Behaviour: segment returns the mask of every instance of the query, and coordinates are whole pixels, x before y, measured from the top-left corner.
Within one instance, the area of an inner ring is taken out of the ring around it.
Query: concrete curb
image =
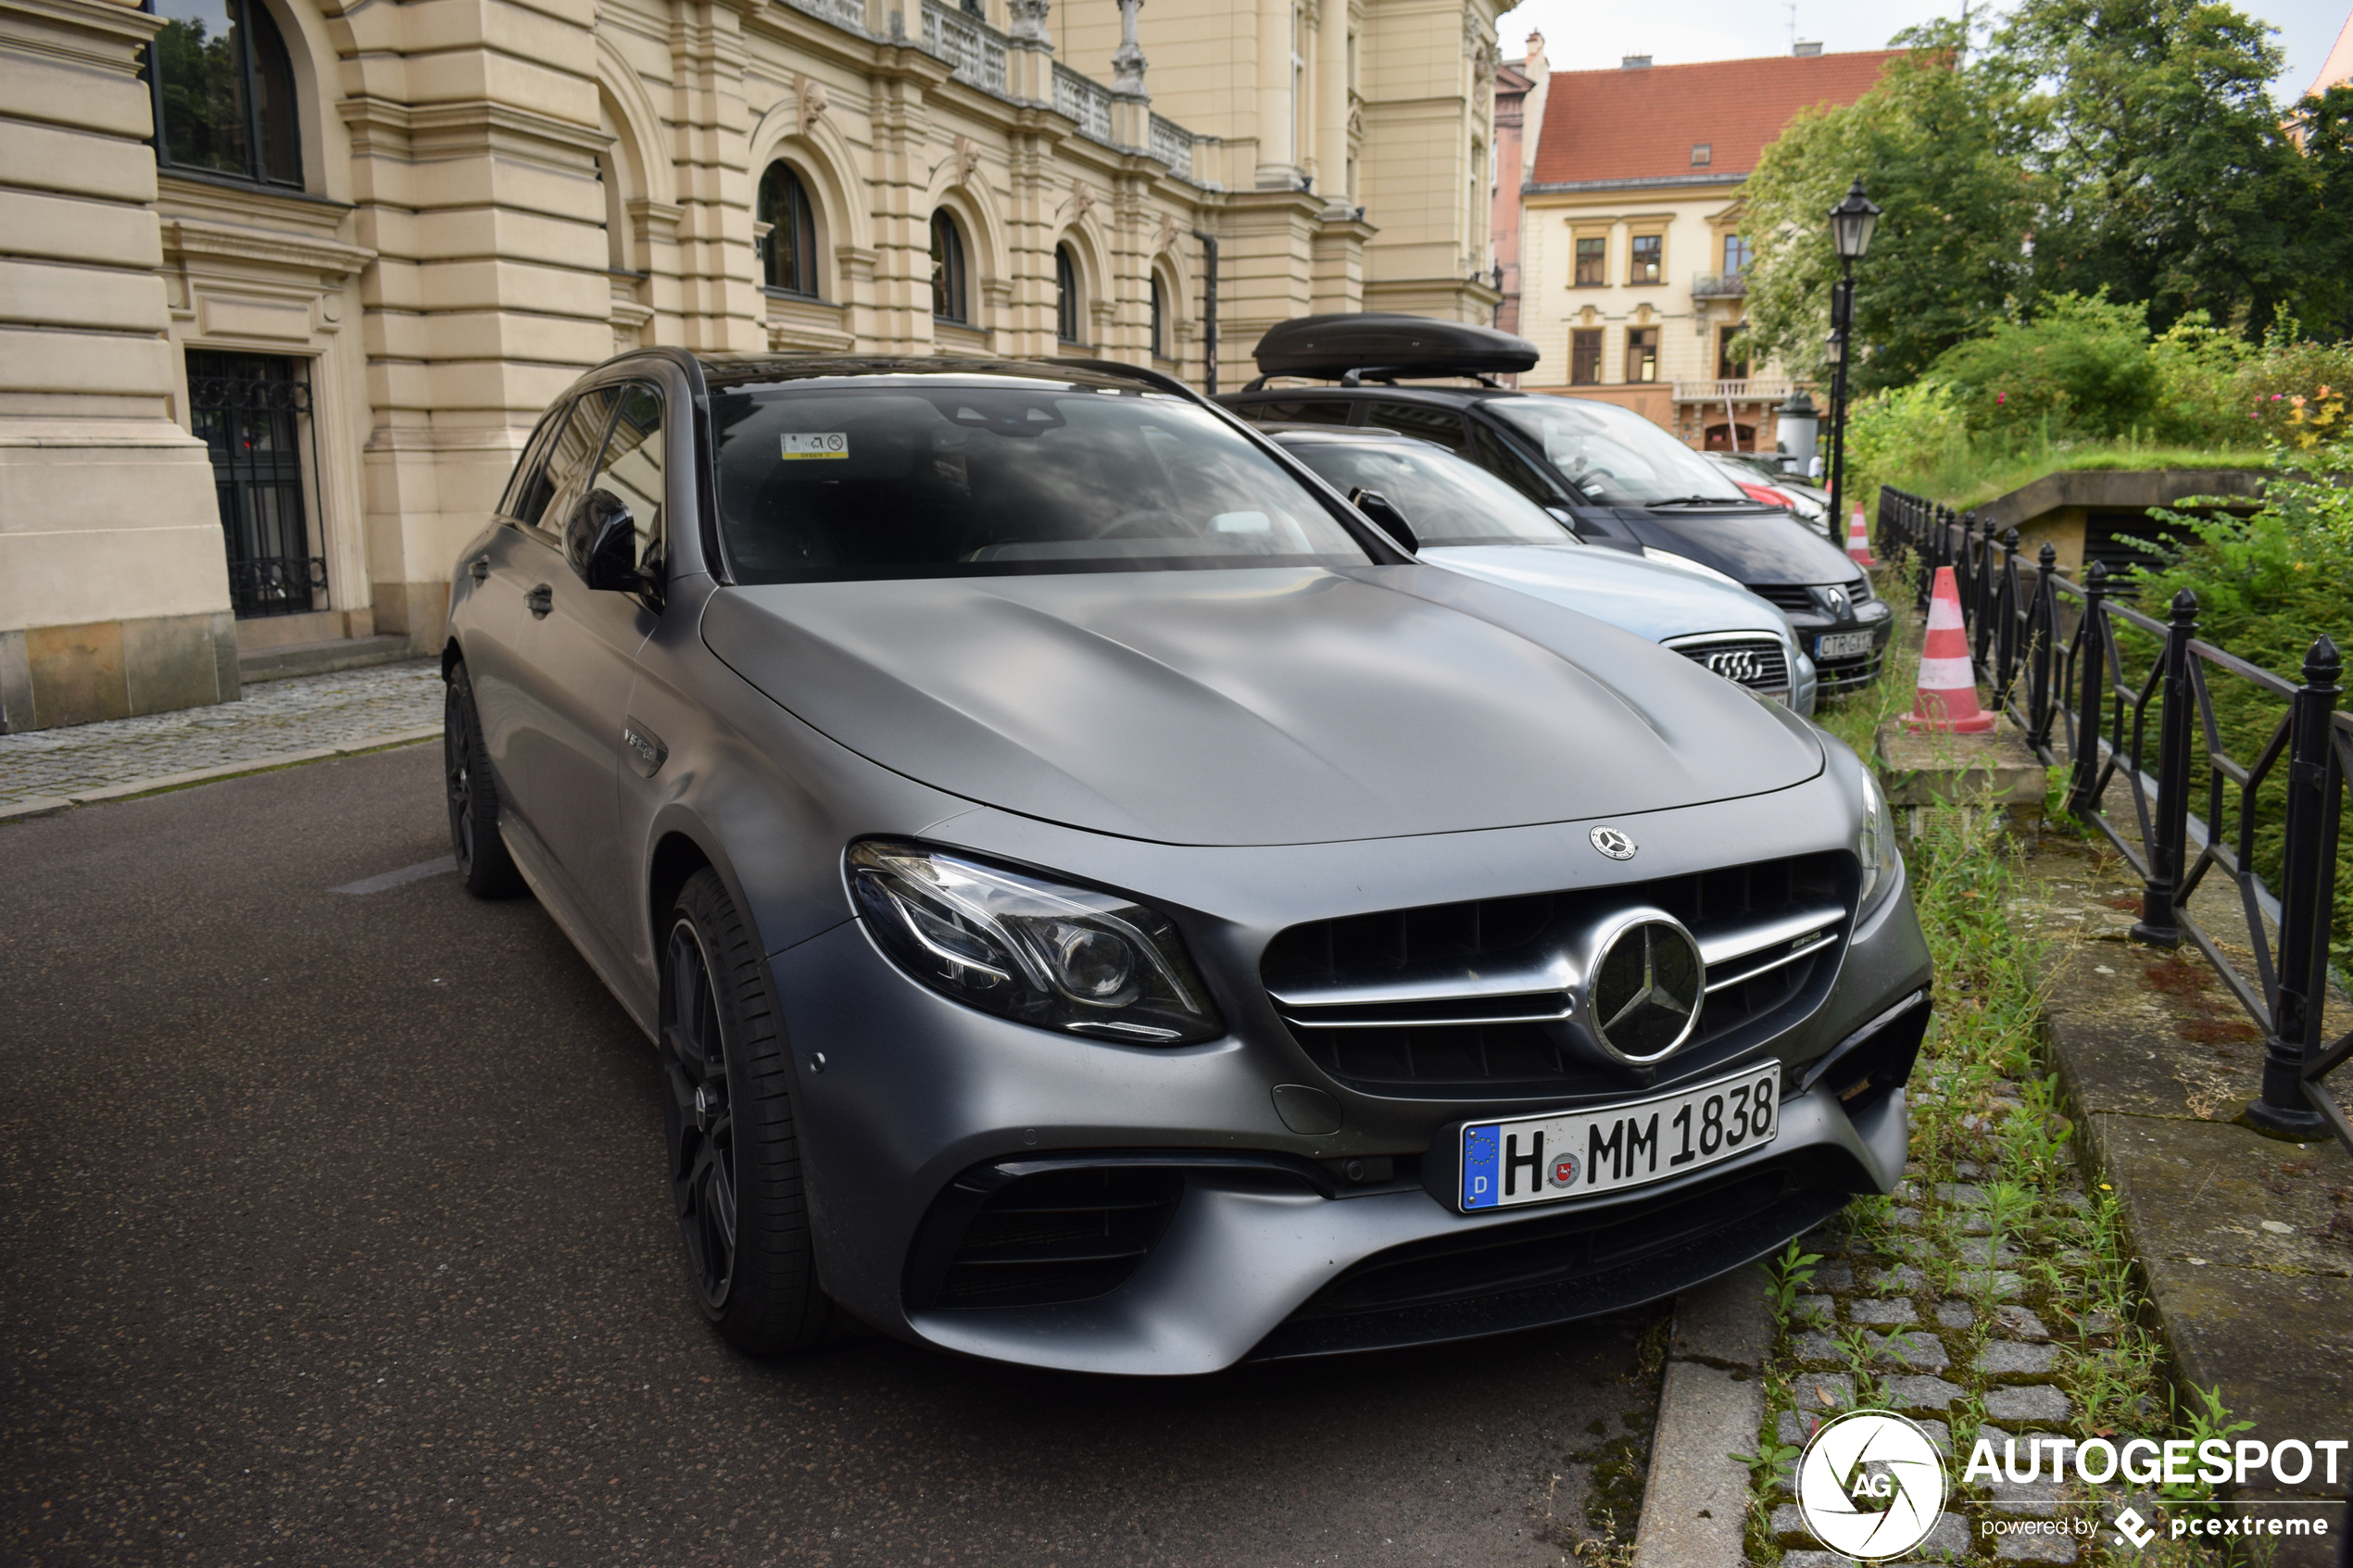
[[[1665,1378],[1634,1554],[1637,1568],[1740,1568],[1745,1562],[1743,1540],[1752,1487],[1750,1471],[1729,1456],[1755,1450],[1766,1408],[1762,1369],[1774,1338],[1762,1266],[1751,1264],[1684,1294],[1676,1303]]]
[[[326,759],[354,756],[441,738],[442,725],[434,725],[367,737],[335,746],[268,755],[208,768],[132,781],[52,797],[33,798],[0,806],[0,822],[50,815],[82,806],[115,801]]]

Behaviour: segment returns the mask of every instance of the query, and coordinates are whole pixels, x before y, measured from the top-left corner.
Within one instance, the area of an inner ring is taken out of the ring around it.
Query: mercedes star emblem
[[[1590,839],[1595,848],[1606,857],[1622,861],[1630,859],[1635,856],[1638,847],[1630,835],[1614,827],[1601,826],[1591,830]]]
[[[1647,1064],[1680,1047],[1694,1024],[1703,988],[1703,964],[1694,940],[1678,925],[1654,919],[1630,925],[1616,935],[1603,956],[1592,991],[1592,1018],[1606,1047],[1629,1062]]]

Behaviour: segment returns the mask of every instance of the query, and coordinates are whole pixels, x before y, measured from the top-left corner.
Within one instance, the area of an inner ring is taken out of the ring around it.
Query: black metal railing
[[[2095,560],[2079,583],[2057,571],[2054,546],[2044,544],[2032,567],[2021,567],[2017,529],[1995,537],[1993,522],[1892,488],[1881,488],[1875,533],[1880,553],[1908,552],[1919,564],[1923,606],[1939,566],[1954,568],[1975,671],[2045,765],[2069,768],[2068,811],[2109,840],[2144,883],[2136,940],[2172,948],[2186,940],[2202,954],[2267,1039],[2261,1089],[2246,1118],[2260,1132],[2304,1139],[2333,1134],[2353,1149],[2353,1123],[2324,1079],[2353,1056],[2353,1035],[2323,1040],[2341,811],[2353,762],[2353,716],[2337,710],[2340,653],[2325,634],[2311,643],[2297,683],[2198,637],[2196,596],[2179,592],[2161,622],[2119,601],[2109,571]],[[2215,678],[2242,683],[2284,706],[2252,760],[2231,756],[2213,697]],[[2198,887],[2217,874],[2234,889],[2246,923],[2252,974],[2246,973],[2188,907]],[[2259,860],[2278,867],[2278,886],[2259,869]],[[2271,854],[2266,828],[2277,828],[2280,847]],[[2203,794],[2203,816],[2189,809]]]

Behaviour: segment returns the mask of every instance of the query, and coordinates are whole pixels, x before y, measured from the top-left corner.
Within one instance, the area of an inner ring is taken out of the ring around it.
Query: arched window
[[[1068,245],[1057,246],[1055,257],[1055,272],[1057,295],[1056,334],[1060,341],[1070,344],[1080,344],[1080,294],[1074,257]]]
[[[930,223],[933,311],[935,318],[958,323],[970,323],[964,245],[955,219],[945,208],[935,211]]]
[[[814,297],[819,292],[814,214],[802,179],[788,164],[781,160],[770,163],[760,183],[755,217],[769,227],[761,241],[764,281],[769,287]]]
[[[159,165],[297,188],[302,184],[294,76],[290,57],[279,30],[260,0],[149,0],[165,19],[149,48],[147,74],[154,100],[155,144]]]
[[[1150,351],[1154,358],[1170,358],[1165,319],[1165,295],[1161,278],[1155,273],[1149,280],[1149,305]]]

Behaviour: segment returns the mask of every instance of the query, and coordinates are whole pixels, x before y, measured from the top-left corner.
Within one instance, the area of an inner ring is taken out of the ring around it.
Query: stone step
[[[405,634],[382,634],[373,636],[279,646],[239,652],[240,679],[244,684],[388,664],[421,658]]]

